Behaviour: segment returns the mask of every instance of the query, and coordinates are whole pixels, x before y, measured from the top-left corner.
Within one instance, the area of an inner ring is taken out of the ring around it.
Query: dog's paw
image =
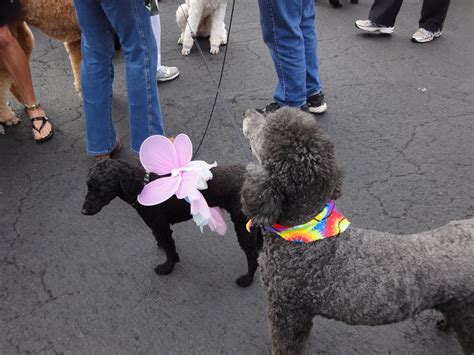
[[[245,275],[242,275],[238,278],[236,280],[237,285],[241,287],[248,287],[252,284],[253,280],[253,277],[247,274],[243,274]]]
[[[157,265],[154,270],[156,274],[161,275],[166,275],[170,274],[173,270],[175,263],[173,263],[165,262],[165,263]]]
[[[221,45],[227,45],[227,38],[225,37],[226,38],[222,38],[221,43]]]
[[[11,126],[17,124],[21,121],[21,119],[15,115],[12,116],[7,119],[1,118],[0,119],[0,123],[1,123],[7,126]]]
[[[183,47],[181,53],[184,56],[186,56],[190,54],[191,48],[185,47]]]
[[[0,109],[0,123],[5,124],[3,125],[9,126],[17,124],[22,120],[17,116],[16,116],[14,112],[10,110],[6,112],[2,112]]]
[[[177,44],[178,43],[180,45],[184,44],[183,43],[183,37],[181,36],[178,40]]]
[[[211,47],[210,52],[211,54],[216,55],[220,53],[219,47]]]

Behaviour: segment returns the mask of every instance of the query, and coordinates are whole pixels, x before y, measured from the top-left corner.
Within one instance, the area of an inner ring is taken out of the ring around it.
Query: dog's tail
[[[186,27],[188,15],[188,8],[186,4],[185,3],[181,5],[180,5],[177,10],[176,13],[176,21],[179,27],[182,31],[184,31]]]

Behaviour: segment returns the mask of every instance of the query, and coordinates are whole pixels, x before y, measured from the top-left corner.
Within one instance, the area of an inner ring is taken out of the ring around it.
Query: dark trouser
[[[446,17],[450,1],[451,0],[424,0],[421,11],[421,16],[419,22],[419,27],[434,32],[442,29],[444,21]],[[369,12],[369,19],[376,24],[389,27],[393,27],[397,16],[403,1],[404,0],[375,0]]]

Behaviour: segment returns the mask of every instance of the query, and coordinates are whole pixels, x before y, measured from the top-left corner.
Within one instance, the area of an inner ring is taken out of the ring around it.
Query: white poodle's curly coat
[[[186,3],[180,5],[176,12],[176,20],[178,25],[181,30],[181,34],[178,43],[183,45],[182,55],[189,55],[193,44],[192,33],[199,37],[210,37],[210,54],[219,54],[219,46],[227,44],[227,33],[224,21],[227,4],[227,0],[186,0]]]

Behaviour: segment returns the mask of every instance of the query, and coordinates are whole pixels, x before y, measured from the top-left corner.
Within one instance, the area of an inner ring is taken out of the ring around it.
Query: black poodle
[[[160,275],[165,275],[171,273],[179,258],[172,235],[170,225],[191,219],[190,206],[187,202],[174,196],[160,204],[152,206],[143,206],[137,202],[137,197],[144,187],[146,174],[145,170],[122,161],[111,159],[99,162],[92,167],[89,173],[87,182],[88,190],[81,212],[86,215],[94,215],[117,196],[135,208],[144,221],[151,229],[159,247],[164,249],[166,256],[166,261],[155,268],[155,272]],[[212,169],[213,179],[208,182],[208,189],[201,191],[210,207],[221,207],[229,213],[234,225],[239,244],[244,251],[247,259],[248,269],[247,273],[237,278],[236,283],[242,287],[249,287],[253,281],[254,275],[258,266],[257,262],[258,252],[262,244],[262,238],[259,232],[247,233],[245,226],[247,218],[241,210],[240,192],[244,179],[245,167],[234,165],[222,167],[218,166]],[[160,177],[152,172],[149,177],[151,181]]]

